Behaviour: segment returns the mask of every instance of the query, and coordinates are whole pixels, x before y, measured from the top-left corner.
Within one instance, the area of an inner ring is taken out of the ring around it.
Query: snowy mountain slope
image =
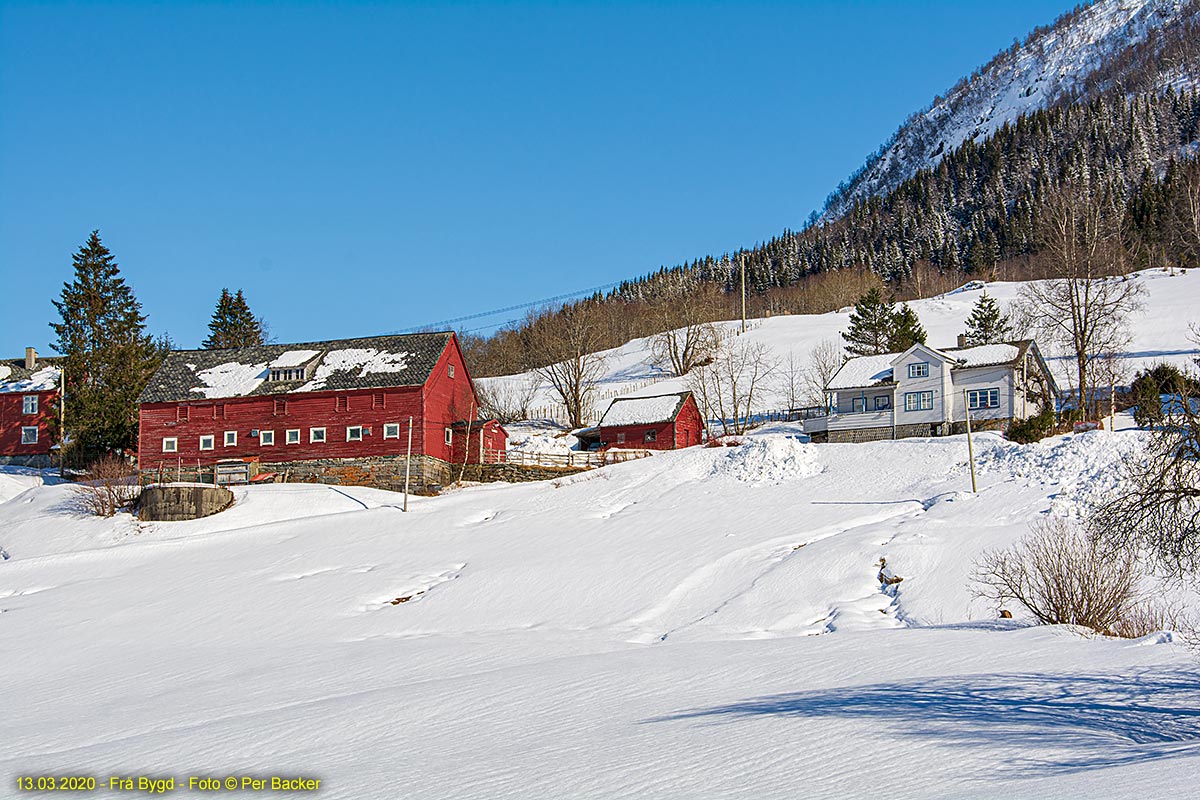
[[[1189,338],[1189,326],[1200,321],[1200,270],[1170,274],[1159,271],[1143,271],[1135,276],[1146,288],[1144,309],[1131,319],[1132,343],[1122,362],[1124,371],[1129,380],[1138,371],[1161,361],[1183,367],[1193,367],[1200,350]],[[808,366],[812,348],[826,339],[842,344],[840,333],[849,327],[849,309],[825,314],[781,316],[750,321],[746,339],[766,346],[785,374],[789,363],[802,368]],[[687,380],[668,375],[652,364],[649,339],[638,339],[604,353],[607,368],[599,383],[595,415],[602,414],[614,396],[659,394],[687,389]],[[974,284],[980,288],[965,289],[910,303],[928,333],[928,342],[935,347],[953,347],[975,303],[985,291],[1006,308],[1017,298],[1022,284],[998,282]],[[760,394],[758,409],[764,411],[788,408],[787,396],[781,383],[784,375],[780,374]],[[1070,388],[1073,384],[1070,359],[1048,347],[1043,350],[1061,387]],[[536,409],[554,411],[556,399],[549,385],[542,383],[533,404]],[[509,381],[520,383],[532,378],[528,373],[517,376],[483,379],[482,384]],[[735,336],[739,323],[729,321],[721,326],[727,337]]]
[[[1138,46],[1152,48],[1179,23],[1200,17],[1200,6],[1187,0],[1099,0],[1053,26],[1036,31],[1022,45],[999,55],[980,70],[907,120],[887,143],[831,195],[821,218],[824,222],[840,217],[852,204],[869,196],[885,194],[921,169],[935,166],[943,155],[970,139],[979,142],[1022,115],[1082,95],[1134,82],[1128,72],[1141,64],[1128,56]],[[1143,90],[1195,87],[1200,81],[1196,65],[1185,62],[1155,64],[1157,75]],[[1098,72],[1112,69],[1115,74],[1095,81]],[[1145,84],[1140,75],[1136,83]]]
[[[981,492],[970,494],[963,438],[812,446],[779,431],[730,449],[691,448],[542,484],[480,486],[415,501],[406,515],[389,492],[302,485],[244,487],[231,510],[202,521],[144,525],[124,515],[103,521],[74,512],[68,485],[31,486],[0,503],[0,543],[12,556],[0,565],[0,679],[5,687],[3,772],[155,775],[307,775],[321,778],[324,797],[868,797],[909,797],[1186,796],[1200,771],[1190,693],[1197,676],[1194,660],[1160,636],[1124,643],[1001,621],[971,597],[966,576],[982,549],[1010,543],[1051,506],[1067,511],[1109,487],[1114,462],[1142,434],[1097,432],[1021,448],[992,435],[979,436]],[[880,584],[880,561],[903,582]],[[0,470],[0,486],[29,483]]]

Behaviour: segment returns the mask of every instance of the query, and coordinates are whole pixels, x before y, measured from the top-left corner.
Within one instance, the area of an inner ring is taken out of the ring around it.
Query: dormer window
[[[298,381],[305,380],[305,370],[302,368],[271,369],[270,374],[270,381],[274,382],[285,381]]]
[[[908,365],[908,378],[924,378],[929,376],[929,363],[925,362],[913,363]]]

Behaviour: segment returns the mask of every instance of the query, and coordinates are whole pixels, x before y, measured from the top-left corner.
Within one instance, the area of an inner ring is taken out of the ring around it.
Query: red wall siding
[[[400,387],[377,390],[359,390],[300,393],[271,397],[260,396],[220,400],[143,404],[140,409],[139,436],[139,465],[143,470],[176,465],[210,464],[220,459],[256,456],[265,463],[324,458],[344,458],[405,454],[407,447],[408,417],[414,416],[413,453],[420,453],[422,427],[421,387]],[[265,446],[249,435],[254,429],[275,431],[275,445]],[[346,441],[346,427],[360,425],[372,429],[361,441]],[[384,439],[383,423],[399,423],[399,439]],[[325,443],[309,443],[309,428],[325,427]],[[163,453],[161,441],[168,436],[178,439],[178,453]],[[201,435],[214,435],[215,450],[199,451],[199,440]],[[286,445],[286,430],[300,429],[300,444]],[[227,447],[223,445],[225,431],[237,431],[237,445]],[[345,410],[339,410],[338,398],[345,398]],[[285,401],[287,407],[277,410],[276,400]]]
[[[600,438],[608,447],[668,450],[674,448],[673,422],[650,425],[607,426],[600,428]],[[652,442],[645,442],[645,433],[652,430],[656,432],[656,440]],[[618,433],[625,433],[625,442],[618,442]]]
[[[445,429],[455,422],[477,418],[479,413],[478,404],[456,337],[452,337],[425,385],[424,390],[425,414],[428,421],[424,433],[425,452],[429,455],[448,461],[454,461],[454,444],[447,445],[445,441]],[[449,377],[449,368],[453,364],[455,377]],[[457,436],[463,432],[454,432]]]
[[[702,418],[697,405],[693,397],[688,397],[685,401],[675,422],[675,447],[680,448],[701,444],[703,425]]]
[[[35,455],[48,455],[52,444],[50,426],[56,412],[54,406],[57,396],[56,390],[0,394],[0,456]],[[38,430],[38,440],[36,444],[28,445],[21,445],[21,427],[37,426]],[[23,398],[28,395],[38,395],[38,413],[26,416],[23,411]]]

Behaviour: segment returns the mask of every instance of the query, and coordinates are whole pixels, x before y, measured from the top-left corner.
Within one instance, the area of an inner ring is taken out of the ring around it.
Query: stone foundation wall
[[[54,466],[54,461],[51,455],[47,454],[39,454],[35,455],[26,455],[0,456],[0,466],[15,466],[32,468],[37,469],[45,469]]]
[[[218,513],[231,506],[235,498],[229,489],[222,487],[187,485],[163,485],[148,487],[142,490],[138,502],[138,515],[140,519],[151,521],[179,521],[196,519]]]
[[[482,482],[508,482],[513,483],[549,480],[584,471],[584,467],[567,467],[525,466],[516,464],[502,463],[504,464],[468,465],[464,476],[466,480]],[[457,479],[457,470],[454,475]]]
[[[882,427],[841,430],[829,430],[827,441],[831,443],[858,443],[889,439],[893,438],[891,425]]]
[[[359,485],[403,492],[407,457],[403,456],[378,456],[364,458],[326,459],[260,464],[259,472],[275,472],[290,482],[310,482],[337,485]],[[458,474],[449,463],[425,455],[413,455],[410,478],[410,491],[419,494],[436,492],[440,487],[449,483]]]
[[[830,430],[828,442],[844,442],[857,443],[889,439],[893,438],[891,425],[875,428],[867,428],[848,430]],[[919,437],[930,438],[938,436],[939,424],[921,423],[895,426],[895,439]],[[972,432],[989,430],[1004,430],[1012,420],[1006,419],[972,420]],[[948,435],[966,434],[966,422],[952,422],[949,427]]]

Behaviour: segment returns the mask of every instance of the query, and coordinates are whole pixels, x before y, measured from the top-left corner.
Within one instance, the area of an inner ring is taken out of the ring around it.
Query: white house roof
[[[977,367],[1012,363],[1020,357],[1024,348],[1016,344],[1000,343],[944,351],[950,358],[959,361],[961,367]]]
[[[889,354],[855,357],[847,360],[832,378],[826,388],[833,390],[866,387],[891,382],[893,377],[892,363],[898,354],[890,353]]]
[[[646,397],[620,398],[614,399],[598,425],[602,427],[653,424],[667,422],[674,420],[690,392],[681,392],[663,395]]]
[[[847,360],[830,381],[826,389],[833,390],[869,387],[893,382],[892,365],[913,349],[926,350],[951,363],[953,369],[965,369],[988,366],[1012,364],[1018,361],[1034,342],[1027,339],[1013,342],[993,344],[964,348],[938,349],[919,344],[902,353],[855,357]]]

